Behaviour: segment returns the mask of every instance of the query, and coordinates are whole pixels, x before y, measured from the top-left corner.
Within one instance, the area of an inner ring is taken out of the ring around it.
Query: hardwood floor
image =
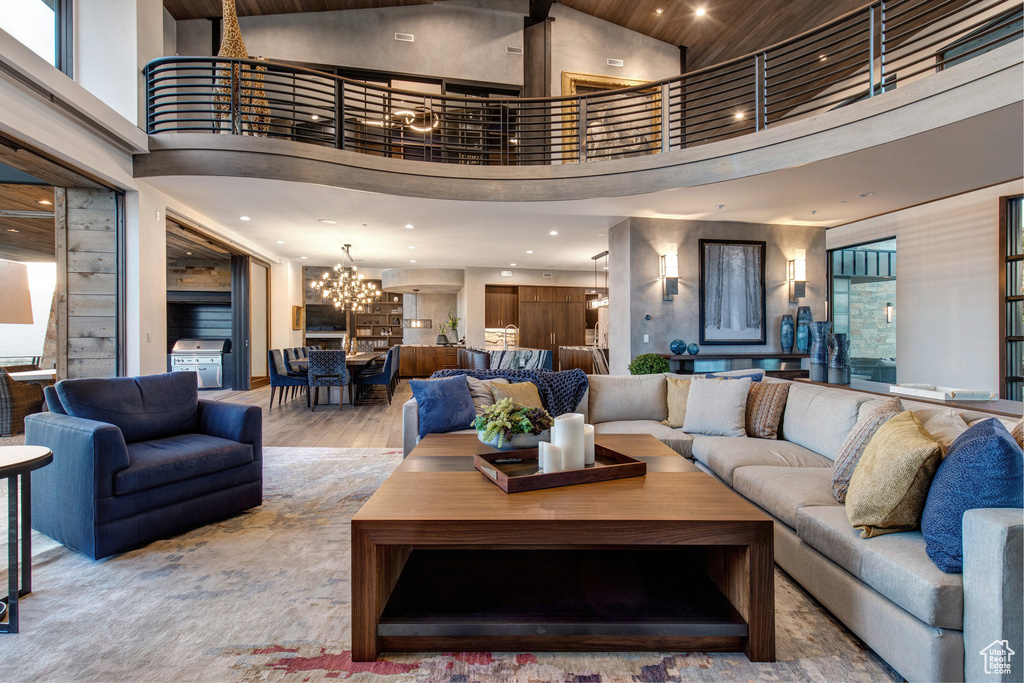
[[[308,409],[303,394],[297,394],[293,400],[286,400],[280,405],[275,404],[272,411],[269,410],[270,386],[246,392],[235,392],[215,397],[215,400],[259,406],[263,409],[263,442],[265,446],[300,447],[361,447],[402,448],[402,405],[412,397],[408,380],[402,380],[389,407],[386,400],[355,406],[345,404],[340,412],[335,405],[320,405],[314,413]]]

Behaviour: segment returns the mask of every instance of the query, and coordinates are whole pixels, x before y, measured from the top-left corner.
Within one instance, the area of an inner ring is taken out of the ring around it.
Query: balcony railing
[[[430,95],[386,88],[321,72],[267,61],[213,57],[169,57],[153,61],[144,68],[147,86],[147,131],[151,134],[204,132],[285,139],[380,156],[447,163],[485,165],[521,165],[580,162],[655,154],[745,135],[873,97],[1022,37],[1022,3],[1003,0],[879,0],[818,28],[752,54],[686,74],[638,86],[571,97],[537,98],[480,98]]]

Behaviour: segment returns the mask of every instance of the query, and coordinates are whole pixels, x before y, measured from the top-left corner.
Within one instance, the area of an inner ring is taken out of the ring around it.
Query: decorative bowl
[[[495,435],[491,441],[484,440],[483,435],[484,431],[477,431],[477,436],[481,443],[501,451],[524,449],[536,448],[541,441],[548,441],[550,438],[550,430],[546,430],[539,434],[530,434],[526,433],[513,435],[512,440],[504,442],[500,447],[498,441],[499,436]]]
[[[691,355],[696,355],[700,352],[700,347],[695,343],[691,343],[688,347],[688,353]]]

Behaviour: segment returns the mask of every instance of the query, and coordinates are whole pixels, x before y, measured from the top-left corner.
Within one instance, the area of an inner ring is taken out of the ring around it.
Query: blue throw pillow
[[[927,554],[942,571],[949,573],[961,572],[963,568],[962,522],[965,511],[980,508],[1024,508],[1024,453],[999,419],[992,418],[976,423],[964,432],[952,443],[931,484],[922,517],[921,525],[926,544]]]
[[[727,372],[717,373],[711,372],[704,375],[705,378],[720,378],[732,380],[736,380],[746,378],[750,378],[754,382],[760,382],[764,376],[764,372],[761,370],[753,370],[749,373],[741,374],[730,374]]]
[[[471,428],[476,415],[475,408],[466,378],[461,375],[448,378],[425,380],[410,380],[410,386],[418,405],[419,431],[420,438],[432,433],[444,433]]]

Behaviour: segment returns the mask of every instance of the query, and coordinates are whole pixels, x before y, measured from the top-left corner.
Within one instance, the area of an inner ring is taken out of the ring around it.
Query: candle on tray
[[[562,455],[562,469],[567,470],[584,469],[584,415],[577,413],[568,413],[555,417],[556,428],[553,443],[561,449]]]
[[[551,473],[558,472],[563,470],[563,454],[561,448],[549,442],[539,442],[538,446],[539,454],[539,464],[540,468],[543,473]]]
[[[584,430],[583,434],[584,440],[584,465],[595,465],[595,433],[594,426],[589,424],[584,424]]]

